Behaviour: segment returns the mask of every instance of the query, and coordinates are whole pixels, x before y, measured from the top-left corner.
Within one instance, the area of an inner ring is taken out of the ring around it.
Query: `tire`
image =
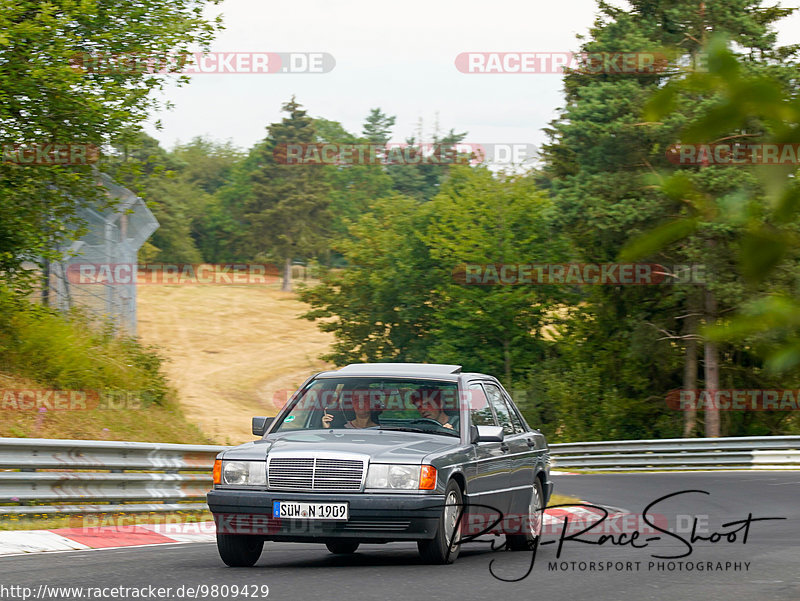
[[[250,535],[230,534],[217,534],[217,545],[219,554],[224,563],[230,567],[252,567],[258,560],[262,552],[264,541],[259,537]]]
[[[457,544],[461,537],[461,528],[454,530],[455,524],[462,505],[463,494],[457,482],[451,480],[448,484],[445,494],[445,505],[440,516],[436,535],[433,539],[418,541],[418,550],[423,560],[430,564],[451,564],[458,556],[461,545]],[[453,541],[450,540],[452,534]]]
[[[506,545],[509,550],[514,551],[519,551],[532,550],[535,546],[541,533],[543,518],[543,499],[541,482],[539,478],[535,478],[528,510],[528,519],[525,523],[530,527],[529,531],[523,534],[510,534],[506,535]]]
[[[350,554],[355,553],[359,546],[359,542],[341,541],[326,542],[326,546],[331,553],[336,554]]]

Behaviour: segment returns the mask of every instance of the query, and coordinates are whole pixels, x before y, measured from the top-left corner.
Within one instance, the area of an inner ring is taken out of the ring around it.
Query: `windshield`
[[[432,380],[377,377],[360,377],[356,378],[322,378],[312,381],[302,392],[274,431],[286,431],[336,429],[376,429],[425,432],[453,436],[460,436],[459,404],[457,383]]]

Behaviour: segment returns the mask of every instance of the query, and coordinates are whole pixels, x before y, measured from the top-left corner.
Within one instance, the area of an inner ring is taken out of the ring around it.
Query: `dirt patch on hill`
[[[272,399],[283,390],[295,390],[310,374],[333,367],[317,358],[329,349],[333,338],[331,334],[321,332],[313,322],[296,318],[308,308],[292,294],[266,287],[226,286],[152,286],[141,286],[138,291],[138,334],[144,343],[159,346],[168,361],[165,368],[172,384],[177,388],[181,407],[188,421],[196,424],[210,437],[219,443],[239,444],[253,439],[250,429],[250,418],[255,415],[274,415],[277,410]]]

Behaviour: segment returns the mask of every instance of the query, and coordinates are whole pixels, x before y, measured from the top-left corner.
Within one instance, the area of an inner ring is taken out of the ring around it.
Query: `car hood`
[[[399,432],[372,430],[354,431],[336,429],[327,431],[304,431],[270,434],[268,438],[238,446],[224,452],[224,459],[255,460],[264,460],[269,451],[279,451],[283,453],[315,451],[326,451],[369,455],[371,462],[396,463],[421,463],[426,456],[432,453],[438,453],[460,445],[460,440],[454,437],[408,432]]]

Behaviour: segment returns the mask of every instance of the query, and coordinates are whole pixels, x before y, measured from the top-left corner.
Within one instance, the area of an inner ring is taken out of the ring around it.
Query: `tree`
[[[440,274],[430,256],[424,235],[430,219],[430,208],[419,204],[416,200],[395,195],[373,201],[366,212],[349,227],[347,235],[333,240],[333,249],[341,254],[347,263],[347,269],[324,269],[320,285],[300,290],[300,298],[313,308],[302,317],[318,321],[320,330],[334,333],[335,337],[331,352],[322,357],[340,366],[350,362],[373,361],[425,361],[428,356],[429,334],[433,315],[429,301],[434,281]]]
[[[531,365],[541,362],[546,353],[545,329],[552,319],[552,311],[572,295],[562,286],[531,284],[508,285],[496,284],[477,285],[455,278],[453,272],[460,264],[503,265],[531,264],[563,261],[567,250],[564,241],[552,228],[552,200],[537,189],[532,179],[522,176],[493,175],[487,168],[453,168],[440,192],[431,202],[432,217],[425,239],[440,274],[435,281],[430,300],[434,316],[429,355],[439,361],[464,364],[467,370],[502,374],[505,383],[510,386],[528,373]]]
[[[287,144],[311,144],[317,140],[312,120],[293,98],[281,108],[290,116],[269,126],[265,144],[259,149],[258,166],[252,174],[252,194],[245,207],[245,218],[248,225],[247,243],[254,252],[268,253],[282,264],[284,274],[282,290],[291,291],[291,266],[293,258],[313,256],[327,248],[330,191],[319,165],[286,165]]]
[[[363,130],[363,137],[371,144],[384,145],[388,143],[391,138],[393,128],[396,120],[396,116],[389,116],[382,112],[381,108],[373,108],[364,123]]]
[[[564,258],[564,244],[550,228],[552,204],[548,197],[535,189],[531,178],[496,176],[484,168],[454,167],[438,195],[428,204],[400,196],[377,200],[349,230],[348,235],[333,243],[347,261],[348,269],[326,271],[320,285],[301,291],[301,297],[313,307],[304,317],[320,321],[319,327],[336,335],[333,351],[324,358],[339,364],[356,361],[392,360],[397,361],[457,362],[469,370],[481,370],[504,375],[507,385],[528,372],[529,366],[545,356],[545,329],[556,302],[565,300],[567,293],[552,286],[497,286],[469,285],[457,276],[462,264],[529,263]]]
[[[750,0],[724,5],[682,2],[633,2],[629,12],[601,3],[601,15],[581,49],[587,53],[640,52],[664,52],[673,59],[668,69],[637,73],[593,73],[578,69],[565,76],[566,107],[550,128],[551,144],[546,148],[548,169],[564,229],[582,260],[615,262],[631,240],[683,211],[687,202],[674,181],[672,192],[654,182],[675,168],[665,159],[667,146],[680,142],[683,125],[707,110],[717,101],[712,91],[693,90],[672,98],[675,110],[661,120],[642,120],[642,112],[650,96],[669,81],[684,79],[687,70],[675,67],[681,61],[696,66],[708,30],[726,32],[739,44],[752,69],[775,69],[774,59],[787,54],[774,48],[775,36],[769,24],[788,13],[784,9],[763,8]],[[743,301],[745,284],[735,273],[734,236],[729,226],[721,226],[687,237],[676,231],[661,230],[660,235],[682,243],[635,254],[639,258],[664,264],[706,263],[713,278],[702,289],[700,303],[695,300],[695,288],[679,286],[657,289],[610,289],[598,287],[590,291],[579,319],[589,318],[594,329],[586,331],[608,345],[581,345],[577,350],[587,364],[605,364],[607,399],[595,404],[595,411],[616,415],[620,398],[647,399],[653,415],[663,414],[664,396],[670,387],[691,386],[693,368],[673,361],[680,356],[685,364],[695,360],[694,346],[702,321],[711,322]],[[716,341],[704,337],[705,387],[716,389],[742,374],[738,367],[753,360],[752,354],[718,346]],[[755,181],[751,173],[710,168],[689,170],[682,176],[701,185],[704,193],[726,202]],[[651,375],[653,362],[639,359],[644,347],[664,358],[669,371]],[[715,436],[720,434],[713,411],[706,413],[706,434]],[[675,424],[668,419],[660,433],[675,432]],[[687,316],[700,311],[704,319],[686,323]],[[649,344],[641,337],[642,327],[651,331]]]
[[[788,378],[792,389],[796,384],[796,371],[800,361],[796,318],[798,303],[794,298],[800,269],[800,247],[797,243],[800,226],[797,210],[800,200],[799,170],[796,164],[766,166],[760,169],[744,165],[741,170],[750,172],[757,184],[740,187],[732,198],[719,199],[712,195],[699,177],[691,178],[680,172],[666,177],[662,184],[665,193],[685,200],[685,210],[666,223],[635,240],[626,251],[632,256],[683,243],[687,237],[725,229],[733,232],[735,267],[739,277],[748,284],[748,298],[737,306],[735,314],[709,323],[704,330],[705,337],[714,344],[732,343],[765,360],[766,376]],[[787,76],[785,66],[796,71],[796,64],[787,63],[790,52],[776,52],[784,64],[751,65],[728,49],[725,38],[717,37],[707,45],[710,67],[708,72],[692,74],[684,80],[672,82],[654,94],[646,110],[649,119],[666,119],[675,109],[675,98],[687,94],[713,94],[716,101],[685,125],[683,140],[689,143],[721,138],[730,140],[732,131],[752,142],[761,142],[768,145],[793,144],[800,132],[800,103],[797,99],[797,82],[793,76]],[[792,417],[779,415],[762,420],[763,425],[777,431],[792,429]],[[794,418],[794,428],[800,425]]]
[[[206,48],[216,27],[200,15],[206,0],[146,0],[134,3],[109,3],[21,0],[4,4],[0,19],[0,144],[3,148],[54,143],[102,147],[132,139],[141,123],[160,102],[149,92],[161,89],[169,76],[123,65],[119,69],[87,68],[96,57],[160,57],[184,53],[194,47]],[[80,235],[82,223],[75,217],[79,206],[105,202],[92,165],[23,166],[5,161],[0,166],[0,269],[8,279],[18,279],[22,262],[29,260],[40,262],[59,258],[58,246]],[[173,73],[181,68],[176,61],[170,69]]]
[[[393,187],[398,193],[415,198],[422,201],[428,201],[436,195],[451,169],[453,160],[447,157],[447,152],[453,148],[467,136],[466,132],[456,133],[452,128],[446,135],[440,136],[438,132],[434,134],[430,143],[426,143],[423,139],[414,137],[407,138],[405,143],[407,148],[404,152],[403,161],[397,164],[390,163],[387,170],[393,181]],[[437,159],[431,160],[424,158],[432,150],[435,156],[444,157],[444,160]]]
[[[133,145],[116,148],[104,165],[113,178],[133,191],[147,202],[159,222],[159,227],[148,242],[148,261],[162,261],[174,263],[195,263],[214,260],[218,244],[231,244],[230,232],[225,230],[215,193],[227,181],[232,170],[242,159],[242,153],[228,142],[220,143],[198,137],[186,144],[179,144],[170,151],[162,149],[157,140],[143,133],[137,137]]]
[[[355,164],[329,165],[318,167],[323,173],[330,187],[331,235],[335,237],[346,235],[348,224],[355,221],[368,210],[370,203],[376,199],[392,196],[392,181],[382,165],[374,164]],[[350,145],[365,145],[381,142],[358,137],[348,132],[338,122],[317,118],[314,122],[318,142],[323,143]]]

